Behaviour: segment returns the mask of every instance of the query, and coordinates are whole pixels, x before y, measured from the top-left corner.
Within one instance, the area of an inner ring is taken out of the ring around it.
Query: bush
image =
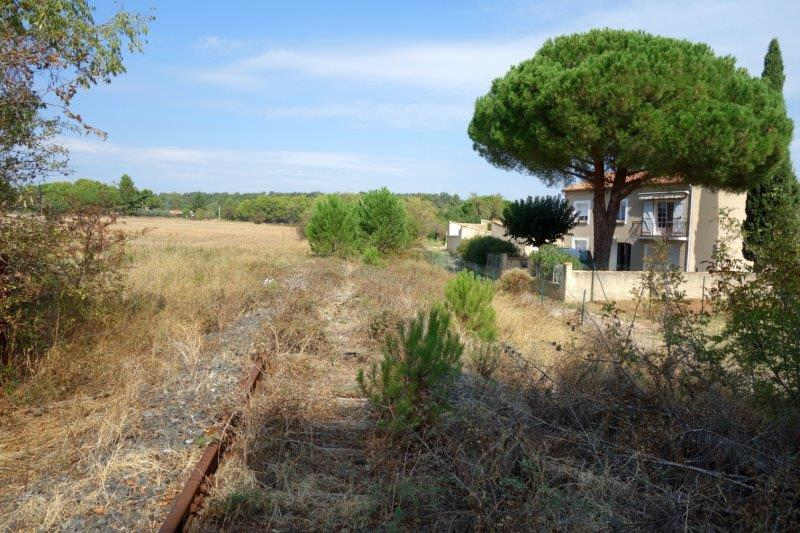
[[[368,192],[361,197],[359,204],[359,220],[361,229],[367,241],[381,252],[386,253],[396,252],[406,247],[409,243],[408,224],[406,211],[403,202],[386,188]]]
[[[583,265],[580,260],[567,252],[553,245],[544,245],[530,255],[530,269],[534,276],[538,273],[542,277],[547,279],[551,277],[555,266],[566,263],[570,263],[574,269],[582,269]]]
[[[362,260],[365,264],[375,266],[381,266],[383,262],[381,254],[376,247],[371,245],[366,247],[362,253]]]
[[[486,265],[488,254],[498,254],[505,253],[509,255],[518,255],[518,248],[511,242],[491,236],[484,236],[467,240],[461,243],[458,248],[458,252],[464,261],[477,264],[482,266]]]
[[[771,403],[787,401],[796,405],[800,402],[800,290],[800,243],[795,228],[800,227],[800,215],[794,211],[785,209],[778,214],[787,224],[773,228],[768,241],[750,247],[759,260],[756,270],[748,274],[741,261],[733,260],[729,242],[717,242],[713,269],[719,271],[718,281],[711,291],[716,310],[728,318],[724,329],[718,338],[720,351],[725,354],[717,357],[721,360],[732,359],[752,388],[752,392],[759,401]],[[737,236],[739,231],[736,221],[725,215],[723,219],[727,236]]]
[[[96,318],[101,318],[103,307],[119,294],[124,240],[123,233],[109,229],[114,219],[103,215],[101,211],[86,211],[73,214],[67,219],[42,218],[31,216],[0,216],[0,363],[6,375],[20,375],[32,371],[37,358],[49,347],[76,331],[78,327]]]
[[[497,335],[496,314],[491,305],[494,294],[494,287],[492,281],[479,279],[473,272],[463,271],[447,283],[445,289],[445,297],[448,308],[462,321],[466,328],[472,331],[481,339],[487,341],[494,341]]]
[[[358,384],[380,414],[382,426],[392,431],[405,431],[433,423],[439,415],[447,409],[446,386],[461,370],[460,359],[463,349],[459,336],[450,329],[450,314],[439,306],[431,309],[426,317],[422,312],[406,326],[401,324],[398,336],[387,335],[381,365],[373,364],[368,375],[360,370],[357,377]]]
[[[526,291],[530,288],[533,281],[532,276],[524,269],[516,268],[507,271],[503,273],[498,281],[500,290],[503,291],[517,294]]]
[[[322,256],[335,255],[341,257],[348,257],[358,252],[361,243],[357,209],[353,204],[346,202],[334,194],[321,199],[314,205],[311,216],[305,230],[310,245],[313,252]]]

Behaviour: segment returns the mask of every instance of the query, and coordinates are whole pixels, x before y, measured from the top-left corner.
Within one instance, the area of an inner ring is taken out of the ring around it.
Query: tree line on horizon
[[[62,214],[90,207],[98,207],[131,216],[182,216],[199,220],[216,218],[264,223],[298,224],[303,222],[316,200],[326,194],[319,192],[261,192],[257,193],[199,192],[169,192],[155,193],[148,189],[137,189],[129,175],[124,174],[117,183],[111,184],[84,178],[73,181],[57,181],[23,187],[16,193],[15,202],[17,209]],[[430,229],[429,233],[442,235],[448,220],[474,223],[484,219],[500,219],[509,202],[499,194],[487,195],[472,194],[463,199],[459,194],[441,193],[399,193],[410,213]],[[334,193],[343,198],[360,196],[365,193]]]

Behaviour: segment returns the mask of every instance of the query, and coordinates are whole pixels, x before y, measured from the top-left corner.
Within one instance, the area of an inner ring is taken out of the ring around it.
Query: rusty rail
[[[226,450],[230,446],[233,436],[229,430],[237,426],[242,414],[242,410],[238,410],[226,417],[220,438],[217,442],[209,444],[194,468],[182,491],[177,496],[169,513],[159,529],[159,533],[170,533],[181,532],[190,514],[197,509],[201,495],[201,489],[204,483],[211,478],[216,471]],[[245,403],[249,400],[262,374],[262,367],[256,363],[241,384],[245,394]]]

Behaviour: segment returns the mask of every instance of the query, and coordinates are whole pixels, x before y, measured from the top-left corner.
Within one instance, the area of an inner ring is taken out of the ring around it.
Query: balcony
[[[652,220],[643,220],[640,224],[639,236],[646,238],[655,238],[682,239],[688,237],[688,225],[685,220],[679,219],[674,219],[656,222]]]

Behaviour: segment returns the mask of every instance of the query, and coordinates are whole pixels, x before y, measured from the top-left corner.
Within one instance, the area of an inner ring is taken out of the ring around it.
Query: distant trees
[[[528,196],[526,200],[517,200],[507,205],[503,214],[503,219],[507,234],[528,244],[538,247],[554,242],[567,233],[576,225],[578,216],[571,205],[566,199],[555,196],[549,196],[532,198]]]
[[[444,235],[445,225],[446,224],[440,216],[435,204],[431,201],[420,196],[409,196],[404,199],[405,207],[407,214],[407,223],[409,236],[414,239],[421,239],[427,237],[439,238]]]
[[[293,224],[298,222],[305,211],[311,207],[313,200],[310,196],[259,195],[259,196],[242,200],[234,209],[234,215],[235,219],[251,221],[257,223],[284,223]]]
[[[792,167],[788,146],[784,153],[783,160],[774,173],[770,175],[766,181],[756,184],[748,190],[746,209],[746,218],[744,222],[744,256],[749,260],[755,261],[757,266],[759,262],[756,249],[761,247],[772,238],[773,230],[790,222],[784,217],[785,212],[800,209],[800,185]],[[781,53],[777,39],[772,39],[765,57],[762,78],[775,93],[782,95],[785,78]],[[800,233],[800,228],[793,228],[796,232]]]
[[[741,191],[767,179],[784,159],[792,128],[782,98],[761,80],[752,78],[729,57],[717,57],[707,45],[651,35],[643,32],[603,29],[548,40],[532,58],[512,68],[503,78],[495,79],[489,92],[477,100],[468,132],[476,151],[495,166],[539,175],[549,185],[580,179],[590,183],[594,192],[593,213],[595,259],[600,268],[607,268],[617,211],[623,198],[658,176],[679,176],[688,183]]]

